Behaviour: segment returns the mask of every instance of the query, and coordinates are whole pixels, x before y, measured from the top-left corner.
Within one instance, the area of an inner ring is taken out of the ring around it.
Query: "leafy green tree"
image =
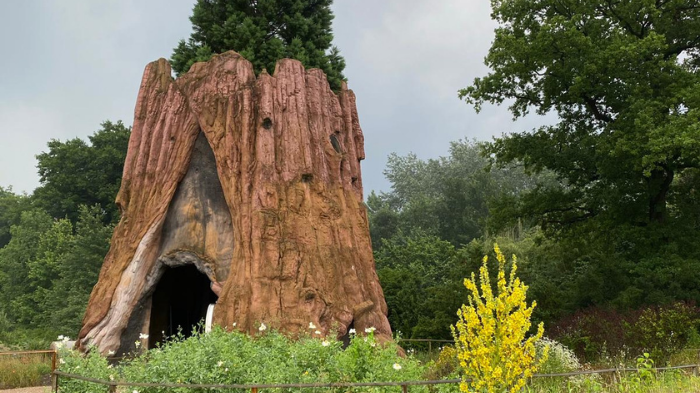
[[[46,293],[42,303],[44,324],[52,326],[60,326],[64,334],[77,334],[93,287],[97,282],[102,263],[109,249],[113,226],[103,224],[103,217],[104,213],[98,205],[91,207],[81,206],[79,210],[79,218],[75,226],[75,234],[71,237],[70,247],[58,259],[58,272],[53,278],[50,289]]]
[[[114,202],[121,183],[122,172],[128,146],[130,131],[121,121],[114,123],[107,121],[101,124],[103,128],[89,137],[89,144],[78,138],[62,142],[54,139],[48,143],[49,150],[37,156],[41,185],[36,189],[32,198],[37,206],[43,208],[55,218],[68,218],[74,223],[78,220],[80,204],[90,206],[97,204],[105,211],[104,219],[106,223],[115,223],[119,220],[120,214]]]
[[[594,305],[612,305],[623,308],[681,300],[700,300],[700,293],[692,283],[698,279],[698,199],[700,156],[700,73],[700,9],[694,1],[611,1],[494,0],[492,16],[500,23],[486,62],[492,71],[461,91],[460,95],[479,109],[483,103],[510,103],[510,109],[516,119],[534,111],[540,114],[555,112],[559,117],[557,124],[500,138],[486,149],[499,165],[520,161],[531,173],[547,169],[557,176],[558,186],[541,186],[514,199],[499,218],[531,218],[544,229],[547,241],[559,243],[545,252],[535,247],[531,261],[532,271],[549,278],[547,292],[563,294],[561,307],[569,310]]]
[[[521,117],[533,110],[540,114],[555,112],[559,117],[559,123],[527,133],[515,134],[498,139],[489,149],[501,163],[520,161],[530,170],[550,169],[557,175],[563,186],[555,189],[540,189],[525,201],[525,211],[539,217],[542,224],[553,229],[565,228],[598,217],[613,223],[626,223],[642,226],[666,222],[672,214],[669,199],[678,178],[688,170],[700,167],[700,130],[697,126],[700,116],[700,7],[692,0],[655,1],[493,0],[493,16],[499,24],[495,39],[485,61],[492,71],[460,92],[460,96],[479,109],[484,102],[499,104],[507,100],[514,117]]]
[[[490,167],[490,160],[483,155],[483,145],[472,141],[459,141],[451,143],[449,156],[436,159],[422,160],[412,153],[406,156],[390,155],[385,173],[392,186],[391,192],[369,195],[367,203],[370,213],[370,223],[373,245],[377,250],[382,247],[381,238],[390,239],[399,229],[407,233],[415,229],[420,229],[457,245],[464,245],[484,234],[492,205],[501,199],[512,198],[549,181],[546,174],[530,177],[517,165]]]
[[[24,328],[43,327],[47,329],[59,329],[61,333],[77,334],[90,292],[96,282],[104,258],[109,247],[113,226],[103,224],[103,209],[96,205],[90,208],[80,205],[78,222],[75,226],[67,219],[54,220],[46,212],[34,209],[23,213],[20,223],[12,227],[12,240],[0,251],[0,313],[5,313],[15,327]]]
[[[4,247],[10,240],[11,236],[10,230],[12,225],[17,225],[20,221],[22,212],[30,209],[31,203],[30,198],[26,195],[20,195],[13,193],[11,188],[4,188],[0,187],[0,248]]]
[[[37,246],[41,241],[44,234],[50,230],[53,224],[52,219],[45,211],[34,209],[22,213],[20,223],[11,227],[12,239],[4,248],[0,249],[0,310],[6,313],[9,320],[14,323],[29,324],[35,314],[36,306],[33,296],[35,278],[30,276],[30,267],[33,262],[40,258],[42,251]]]
[[[456,248],[449,242],[417,229],[407,235],[400,232],[389,239],[382,239],[383,245],[375,254],[378,273],[389,311],[388,318],[393,329],[401,332],[403,337],[449,339],[450,335],[449,325],[456,322],[455,307],[459,307],[466,294],[462,281],[474,269],[478,266],[478,257],[470,262],[462,251]]]
[[[337,48],[331,46],[333,37],[331,23],[334,17],[330,8],[333,0],[197,0],[190,18],[194,31],[187,41],[181,40],[175,49],[171,59],[172,67],[178,75],[187,71],[195,62],[208,60],[212,55],[230,50],[235,50],[252,63],[256,72],[260,73],[264,68],[273,73],[277,59],[292,58],[301,61],[306,67],[323,69],[332,89],[338,91],[344,78],[342,72],[345,66],[345,61]]]

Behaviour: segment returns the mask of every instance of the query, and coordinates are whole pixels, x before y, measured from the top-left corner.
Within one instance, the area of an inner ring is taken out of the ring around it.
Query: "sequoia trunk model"
[[[122,213],[97,283],[92,292],[78,339],[81,348],[94,343],[102,353],[132,351],[141,333],[154,332],[150,327],[167,325],[165,305],[174,288],[186,287],[204,301],[216,301],[213,324],[256,334],[261,323],[294,335],[308,330],[311,322],[325,336],[345,337],[350,329],[376,328],[378,338],[391,339],[385,300],[376,275],[362,190],[360,160],[364,159],[364,142],[357,115],[354,94],[345,86],[335,95],[321,70],[306,70],[298,60],[279,60],[273,76],[263,73],[256,78],[251,63],[233,51],[212,57],[210,61],[193,65],[189,72],[173,80],[168,62],[162,58],[146,67],[139,93],[121,188],[116,201]],[[188,318],[208,308],[199,303],[190,308]],[[210,281],[213,292],[200,284],[204,276]],[[167,273],[185,267],[196,270]],[[169,283],[158,286],[164,275]],[[154,344],[141,341],[144,347]]]

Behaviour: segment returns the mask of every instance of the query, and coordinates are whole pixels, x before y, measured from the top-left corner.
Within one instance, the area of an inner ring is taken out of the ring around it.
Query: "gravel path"
[[[39,387],[34,387],[22,388],[14,389],[0,390],[0,392],[5,393],[49,393],[50,391],[50,387],[45,386],[41,386]]]

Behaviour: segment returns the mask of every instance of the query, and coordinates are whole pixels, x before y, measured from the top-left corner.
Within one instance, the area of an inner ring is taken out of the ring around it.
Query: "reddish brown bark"
[[[364,141],[357,114],[354,95],[346,86],[336,95],[331,91],[322,70],[306,70],[298,60],[280,60],[273,76],[263,74],[256,78],[251,64],[234,52],[227,52],[204,63],[196,63],[188,73],[173,81],[169,64],[163,58],[146,66],[136,106],[134,121],[121,189],[116,201],[123,211],[97,284],[92,292],[79,337],[81,345],[93,343],[103,351],[125,351],[131,330],[140,330],[149,318],[150,296],[170,257],[180,252],[192,256],[198,268],[223,286],[213,317],[216,324],[255,333],[260,323],[293,333],[307,329],[310,321],[326,335],[343,336],[352,322],[358,331],[375,326],[378,336],[388,340],[391,336],[385,300],[375,271],[366,212],[362,200],[360,160],[364,159]],[[215,202],[197,202],[201,191],[193,169],[195,144],[202,145],[201,132],[212,150],[227,212],[217,210]]]

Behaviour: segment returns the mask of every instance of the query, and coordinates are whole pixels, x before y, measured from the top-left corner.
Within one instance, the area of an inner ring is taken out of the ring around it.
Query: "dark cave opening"
[[[340,337],[339,341],[343,342],[342,343],[342,348],[345,349],[350,345],[351,340],[351,336],[350,331],[355,329],[354,325],[354,321],[353,319],[348,327],[346,334],[341,337]]]
[[[208,306],[215,303],[219,299],[210,288],[211,280],[198,270],[196,266],[190,264],[181,267],[167,268],[157,285],[152,297],[149,334],[149,348],[154,348],[157,343],[162,343],[166,338],[174,335],[181,331],[185,337],[191,336],[193,332],[203,330],[203,325]]]

